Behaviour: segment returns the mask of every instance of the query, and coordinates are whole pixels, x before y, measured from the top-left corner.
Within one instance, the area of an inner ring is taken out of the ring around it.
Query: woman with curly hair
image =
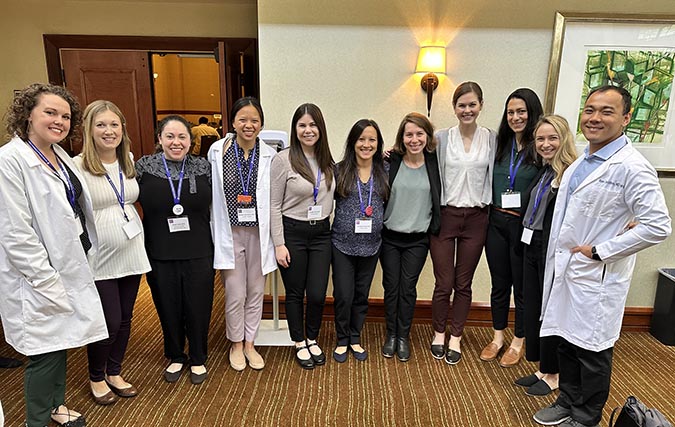
[[[84,179],[59,143],[72,143],[81,121],[81,110],[76,100],[65,88],[46,84],[32,84],[15,97],[8,113],[7,131],[14,138],[0,149],[0,274],[0,312],[7,342],[19,352],[29,357],[24,378],[24,389],[27,427],[43,427],[51,420],[60,425],[75,427],[87,425],[84,416],[65,407],[66,349],[78,347],[107,338],[108,334],[100,301],[86,255],[93,256],[97,247],[91,199]]]

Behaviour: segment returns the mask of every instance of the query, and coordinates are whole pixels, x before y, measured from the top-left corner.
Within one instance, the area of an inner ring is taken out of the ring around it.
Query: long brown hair
[[[326,130],[325,121],[319,107],[311,103],[306,103],[299,106],[292,117],[290,133],[290,140],[289,157],[291,168],[305,179],[314,185],[316,177],[314,177],[308,161],[303,152],[301,143],[297,136],[296,126],[299,120],[306,114],[310,115],[316,124],[319,131],[319,138],[314,147],[315,156],[318,166],[325,178],[327,187],[331,189],[333,178],[333,172],[334,162],[329,148]]]
[[[96,125],[95,120],[98,115],[106,111],[109,111],[117,115],[121,123],[122,138],[120,143],[116,149],[116,155],[119,165],[125,176],[129,179],[135,177],[136,172],[132,161],[129,154],[131,143],[127,130],[127,125],[126,120],[120,109],[112,102],[104,100],[96,100],[89,104],[84,111],[83,124],[84,136],[82,156],[84,169],[93,175],[98,176],[104,175],[106,171],[96,150],[95,143],[93,137],[93,130]]]
[[[384,169],[383,154],[384,141],[379,127],[375,121],[368,119],[361,119],[353,125],[347,137],[343,159],[339,166],[337,178],[336,193],[341,197],[348,197],[350,193],[354,190],[357,179],[356,175],[358,170],[356,155],[355,145],[363,132],[367,127],[373,127],[377,135],[377,147],[372,160],[373,177],[375,186],[381,198],[386,201],[389,195],[389,187],[388,176]]]
[[[559,138],[560,143],[559,147],[551,161],[551,167],[555,173],[555,177],[552,185],[557,188],[560,184],[564,172],[577,158],[577,154],[573,134],[566,119],[560,115],[550,114],[542,117],[537,123],[534,129],[535,141],[536,144],[536,132],[542,125],[547,124],[552,126]]]

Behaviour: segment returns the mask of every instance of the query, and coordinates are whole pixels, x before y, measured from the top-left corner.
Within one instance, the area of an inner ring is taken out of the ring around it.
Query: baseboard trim
[[[622,331],[649,332],[653,308],[647,307],[626,307],[623,318]],[[492,326],[491,317],[490,305],[487,303],[472,303],[467,322],[467,326]],[[414,318],[416,322],[431,323],[432,319],[431,310],[431,300],[418,300],[416,304]],[[384,321],[384,302],[382,298],[369,298],[369,307],[367,319],[371,321]],[[325,320],[332,320],[334,315],[333,298],[327,297],[323,315]],[[272,296],[266,295],[264,300],[263,315],[264,318],[272,318]],[[284,296],[280,296],[280,305],[279,309],[281,318],[285,318]],[[513,325],[514,308],[512,306],[509,315],[509,323],[512,328]]]

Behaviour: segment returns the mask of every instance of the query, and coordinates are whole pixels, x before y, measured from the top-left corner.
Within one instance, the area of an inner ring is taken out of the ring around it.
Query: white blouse
[[[440,143],[446,143],[443,164],[441,171],[443,186],[443,198],[440,204],[455,207],[483,207],[490,203],[492,197],[491,190],[491,159],[495,156],[492,152],[491,135],[489,129],[479,126],[474,134],[471,146],[468,152],[464,149],[464,144],[458,127],[448,128],[446,138],[439,138]]]

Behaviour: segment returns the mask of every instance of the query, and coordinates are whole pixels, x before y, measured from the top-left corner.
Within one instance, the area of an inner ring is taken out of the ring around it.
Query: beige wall
[[[485,106],[479,122],[488,127],[497,128],[505,97],[518,86],[531,87],[544,99],[555,11],[635,13],[635,4],[629,2],[568,0],[564,2],[545,2],[538,0],[491,1],[401,0],[317,0],[310,2],[295,0],[258,0],[261,100],[265,109],[267,129],[288,129],[291,116],[295,108],[303,102],[313,102],[320,106],[326,118],[331,149],[336,160],[341,159],[344,140],[351,125],[361,117],[371,117],[381,125],[387,145],[391,145],[399,120],[410,111],[425,111],[425,96],[419,86],[420,77],[413,74],[419,45],[428,42],[440,42],[447,45],[447,72],[435,93],[431,119],[438,128],[456,124],[450,103],[452,93],[457,84],[466,80],[475,80],[483,86],[485,97]],[[673,266],[672,255],[675,245],[672,240],[640,254],[628,302],[628,306],[652,306],[658,266]],[[490,278],[483,258],[476,274],[474,288],[474,302],[489,301]],[[431,299],[434,281],[430,260],[426,266],[418,287],[418,299]],[[640,13],[673,13],[672,0],[655,0],[640,5]],[[663,184],[671,212],[675,212],[675,179],[663,179]],[[379,275],[372,284],[371,297],[382,297]]]
[[[0,38],[0,53],[2,60],[0,75],[0,111],[4,114],[11,100],[14,89],[20,89],[33,82],[48,80],[42,34],[51,34],[129,35],[200,37],[256,37],[257,15],[255,2],[227,2],[190,4],[186,2],[167,1],[61,0],[52,3],[35,0],[3,0],[0,15],[0,26],[4,35]]]

